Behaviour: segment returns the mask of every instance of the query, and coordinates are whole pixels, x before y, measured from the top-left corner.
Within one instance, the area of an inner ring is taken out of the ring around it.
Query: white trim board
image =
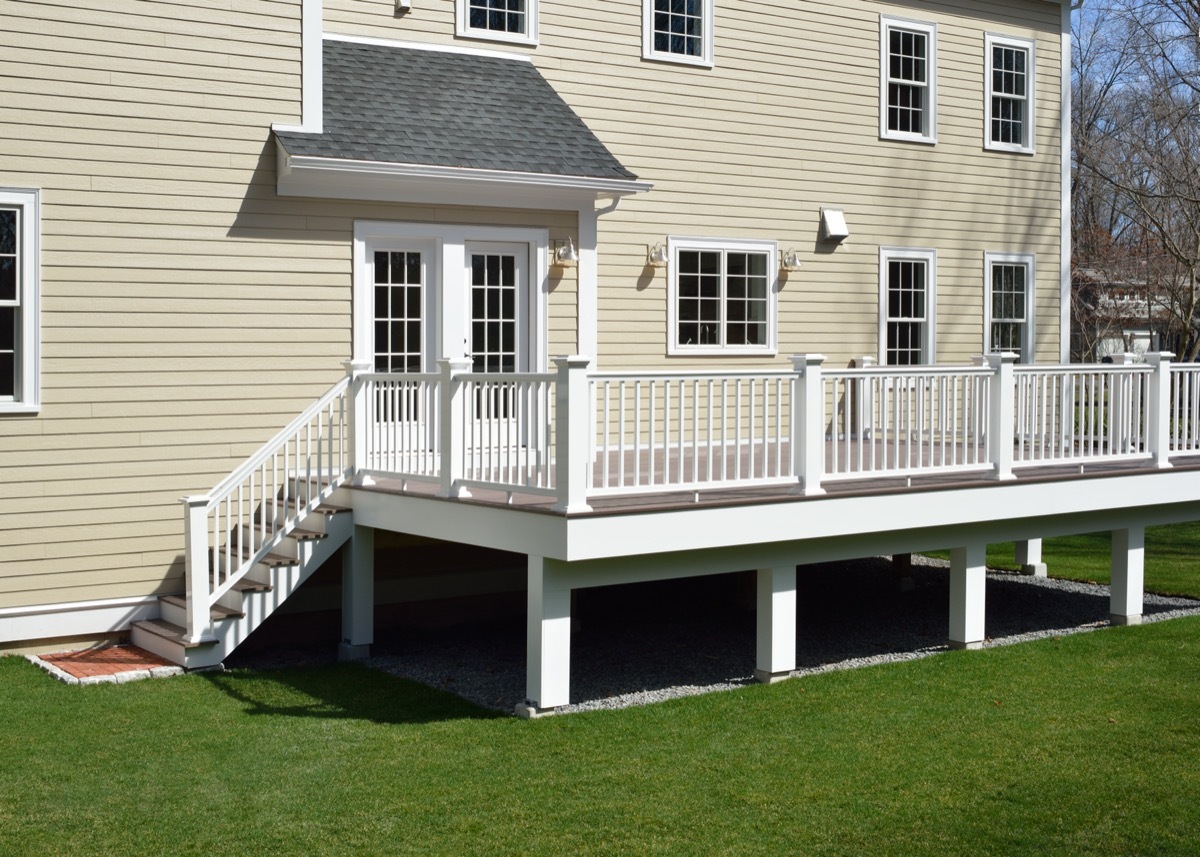
[[[160,616],[159,601],[156,596],[136,597],[38,605],[0,609],[0,644],[66,637],[93,635],[97,636],[126,632],[133,622],[154,618]]]

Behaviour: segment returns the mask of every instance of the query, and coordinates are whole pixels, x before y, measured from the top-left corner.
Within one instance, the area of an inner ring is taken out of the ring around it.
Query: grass
[[[1178,595],[1200,599],[1200,521],[1182,524],[1146,528],[1145,547],[1145,587],[1147,591],[1165,595]],[[1050,576],[1106,584],[1110,583],[1110,532],[1045,539],[1043,543],[1043,558]],[[1012,543],[988,545],[987,564],[993,568],[1016,569]],[[949,551],[930,553],[948,559]]]
[[[357,666],[200,675],[122,685],[69,687],[50,680],[22,659],[0,657],[0,854],[455,854],[1195,854],[1200,839],[1200,620],[1191,618],[801,679],[616,712],[598,712],[527,722],[493,715],[452,696]]]

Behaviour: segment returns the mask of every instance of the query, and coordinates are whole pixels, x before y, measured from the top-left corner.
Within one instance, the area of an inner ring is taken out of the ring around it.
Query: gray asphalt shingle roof
[[[277,133],[288,154],[357,160],[618,179],[634,179],[529,62],[492,57],[327,40],[324,44],[324,134]]]

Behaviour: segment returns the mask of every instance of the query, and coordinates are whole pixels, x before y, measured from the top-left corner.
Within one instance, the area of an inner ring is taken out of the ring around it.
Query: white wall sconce
[[[668,254],[666,249],[661,242],[652,246],[648,246],[648,263],[650,267],[657,268],[663,268],[667,266],[668,258]]]
[[[802,267],[802,263],[798,254],[793,248],[781,253],[780,266],[783,271],[790,273],[794,273],[800,271]]]
[[[569,236],[566,240],[556,238],[553,242],[553,252],[552,257],[554,266],[567,268],[576,266],[579,259],[576,249],[574,248],[572,239]]]
[[[843,209],[823,208],[821,210],[821,240],[839,242],[850,236]]]

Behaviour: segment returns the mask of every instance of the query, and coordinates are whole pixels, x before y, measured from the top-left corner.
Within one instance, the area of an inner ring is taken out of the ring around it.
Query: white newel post
[[[990,388],[988,438],[994,470],[989,477],[996,480],[1010,480],[1015,478],[1012,471],[1015,428],[1014,421],[1015,378],[1013,368],[1020,355],[1012,352],[986,354],[986,363],[993,371]]]
[[[793,492],[808,496],[824,494],[821,482],[823,475],[825,451],[825,434],[824,391],[821,366],[826,358],[820,354],[803,354],[790,357],[794,368],[791,410],[791,442],[794,474],[799,482]]]
[[[211,574],[207,526],[209,497],[205,495],[197,495],[183,498],[185,517],[185,572],[187,596],[187,630],[185,642],[198,643],[215,639],[211,626],[209,598],[209,582]]]
[[[452,498],[470,496],[458,483],[463,478],[464,468],[463,454],[465,410],[463,406],[463,383],[456,377],[471,370],[472,362],[470,358],[451,358],[437,360],[441,374],[440,387],[440,435],[439,442],[441,483],[438,496]]]
[[[1153,371],[1149,379],[1146,424],[1146,436],[1147,450],[1152,456],[1152,466],[1162,469],[1173,467],[1169,461],[1170,447],[1171,378],[1171,359],[1174,355],[1170,352],[1149,353],[1145,355],[1146,363],[1151,366]]]
[[[347,418],[349,423],[348,428],[349,446],[348,455],[351,478],[360,484],[370,483],[369,477],[360,476],[360,472],[371,468],[371,451],[368,436],[369,419],[367,413],[367,397],[364,393],[366,382],[363,376],[373,368],[373,362],[362,360],[348,360],[343,362],[349,381],[348,392],[349,404]]]
[[[592,437],[591,408],[587,368],[591,360],[585,356],[554,357],[557,370],[556,388],[555,473],[557,500],[553,510],[569,514],[592,511],[587,501],[587,478],[591,455]]]

